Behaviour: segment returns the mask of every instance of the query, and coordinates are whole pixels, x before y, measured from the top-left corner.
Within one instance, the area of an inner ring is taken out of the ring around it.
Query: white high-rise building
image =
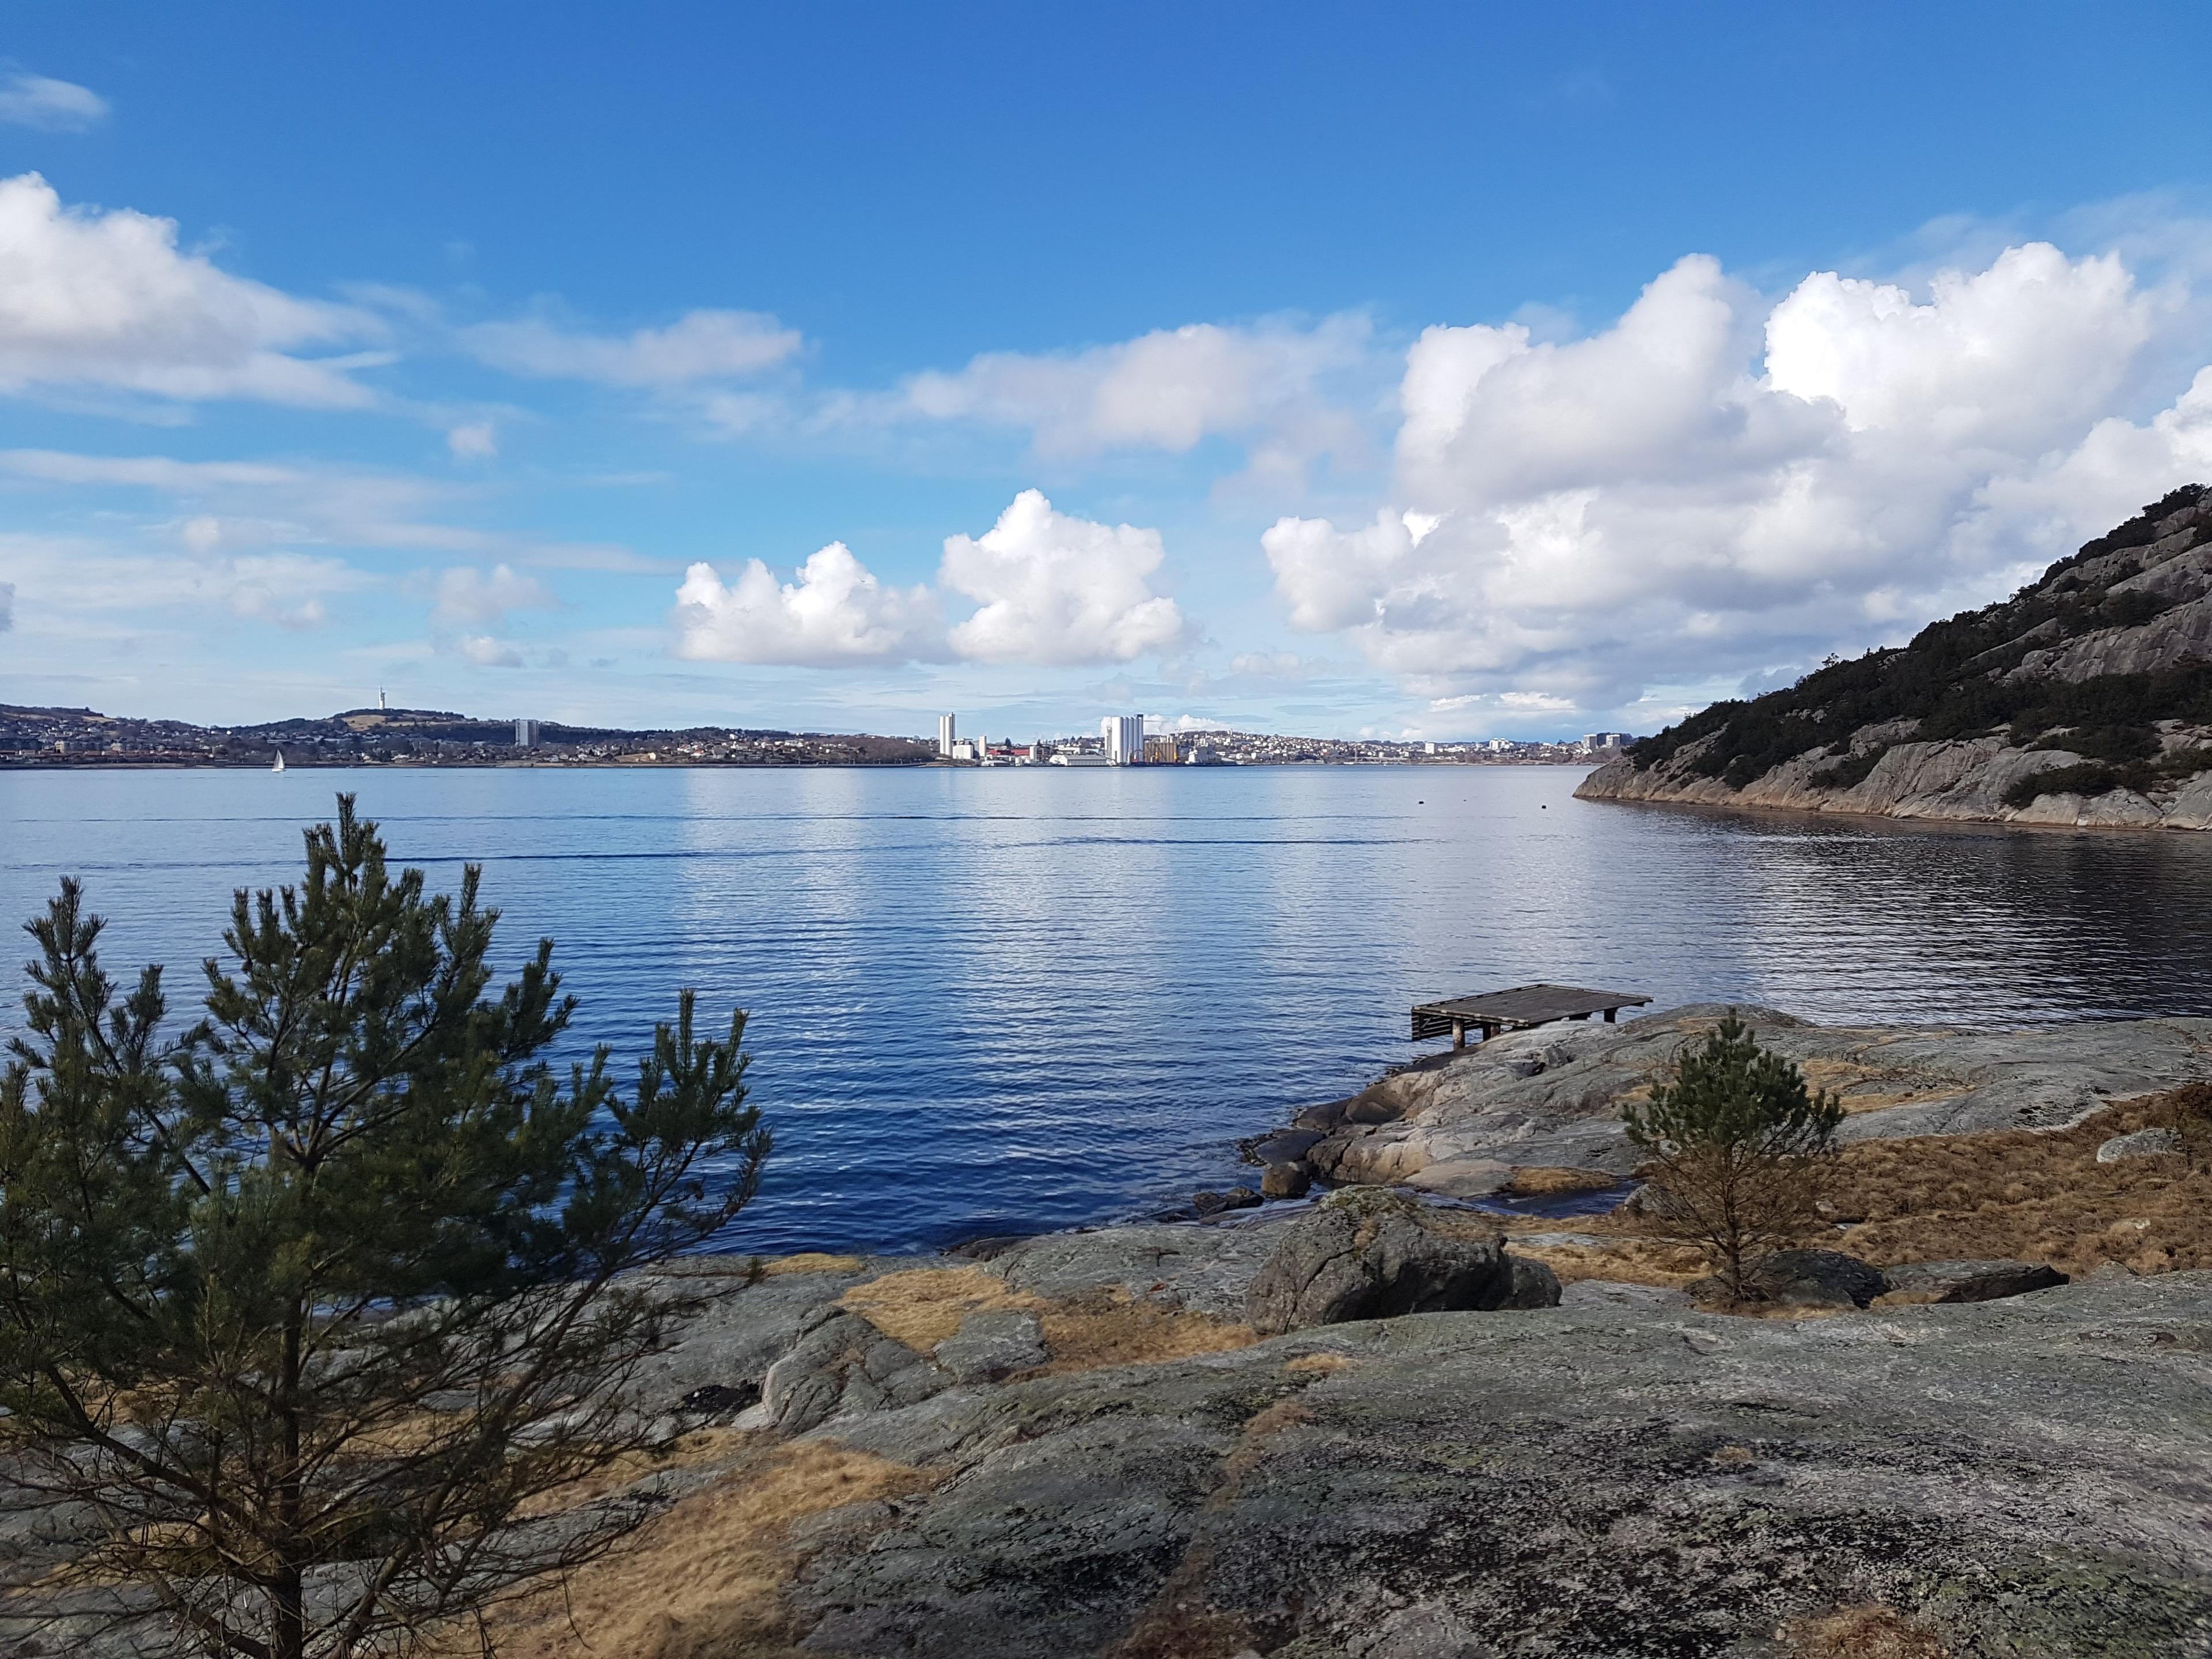
[[[939,715],[939,723],[938,753],[942,757],[951,757],[956,739],[956,716],[951,713]]]
[[[1106,758],[1115,766],[1144,764],[1144,719],[1139,715],[1107,716],[1102,722],[1102,734]]]
[[[514,720],[514,747],[526,750],[535,748],[539,739],[539,722],[534,720],[520,718]]]

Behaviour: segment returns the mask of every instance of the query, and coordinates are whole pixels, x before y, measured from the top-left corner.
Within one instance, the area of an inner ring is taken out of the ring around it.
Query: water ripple
[[[583,1009],[574,1036],[634,1055],[687,983],[710,1009],[749,1008],[756,1092],[780,1139],[763,1194],[725,1241],[733,1249],[916,1248],[983,1231],[1104,1220],[1241,1178],[1234,1143],[1407,1057],[1406,1008],[1433,995],[1544,978],[1617,986],[1672,1001],[1735,999],[1829,1020],[2002,1022],[2212,1011],[2212,837],[2026,832],[1655,811],[1574,802],[1570,769],[1291,769],[1184,771],[560,771],[0,773],[0,911],[28,916],[66,872],[86,876],[113,966],[166,960],[180,997],[225,923],[231,888],[290,879],[303,826],[329,814],[334,789],[356,789],[399,856],[449,884],[460,863],[481,862],[509,953],[549,934]]]

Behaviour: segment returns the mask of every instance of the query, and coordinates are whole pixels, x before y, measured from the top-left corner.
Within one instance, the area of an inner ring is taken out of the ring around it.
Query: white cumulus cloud
[[[686,659],[813,666],[907,660],[942,654],[942,623],[936,599],[925,586],[902,589],[884,585],[841,543],[833,543],[812,554],[799,571],[797,583],[780,584],[763,561],[750,558],[733,582],[725,586],[711,563],[691,564],[676,597],[677,654]]]
[[[960,657],[987,662],[1059,665],[1128,661],[1146,653],[1171,649],[1184,637],[1184,622],[1174,599],[1152,592],[1148,582],[1164,560],[1164,541],[1157,530],[1098,523],[1057,513],[1041,493],[1031,489],[1018,495],[991,530],[977,538],[960,534],[945,540],[940,585],[981,603],[975,613],[951,630],[951,643]]]
[[[525,609],[557,609],[559,599],[538,580],[501,563],[487,571],[473,566],[453,567],[442,572],[438,580],[431,622],[434,629],[447,630],[496,626],[513,611]]]
[[[1981,268],[1938,271],[1922,291],[1817,271],[1770,302],[1701,256],[1686,258],[1655,280],[1613,325],[1565,343],[1537,343],[1519,325],[1430,328],[1407,354],[1392,502],[1364,526],[1289,516],[1261,539],[1293,627],[1344,636],[1418,694],[1439,699],[1511,692],[1596,711],[1626,707],[1655,685],[1722,683],[1897,636],[1929,617],[1996,596],[2028,571],[2179,483],[2205,473],[2212,381],[2143,424],[2116,408],[2138,358],[2181,308],[2143,291],[2116,255],[2070,258],[2046,243],[2008,247]]]
[[[49,131],[76,131],[87,130],[105,119],[111,109],[106,100],[86,87],[58,79],[18,71],[0,75],[0,121]]]
[[[598,335],[567,329],[543,317],[479,325],[464,331],[462,339],[481,361],[513,373],[546,378],[565,378],[623,386],[677,386],[690,382],[752,374],[784,362],[802,349],[803,337],[768,314],[735,310],[696,309],[665,328],[640,330],[623,336]]]
[[[1936,273],[1927,304],[1917,304],[1903,288],[1818,272],[1806,278],[1765,319],[1767,385],[1772,391],[1836,403],[1851,432],[1895,431],[1938,443],[2033,453],[2103,412],[2153,329],[2154,309],[2116,255],[2070,260],[2049,243],[2007,248],[1984,271]]]
[[[474,666],[495,668],[520,668],[524,660],[517,646],[489,635],[471,635],[460,637],[457,642],[461,655]]]
[[[74,386],[103,387],[176,399],[246,398],[312,407],[358,407],[372,401],[372,394],[347,374],[359,359],[319,359],[293,355],[300,349],[377,337],[382,326],[365,312],[304,300],[222,271],[204,256],[179,251],[175,222],[126,210],[66,209],[42,176],[29,173],[0,181],[0,391]]]
[[[1176,603],[1149,586],[1165,555],[1158,530],[1103,524],[1059,513],[1034,489],[1019,494],[988,532],[946,538],[936,582],[902,588],[884,583],[842,542],[813,553],[790,583],[781,583],[764,562],[753,557],[726,584],[712,563],[693,563],[675,598],[676,654],[687,659],[817,666],[947,659],[1050,665],[1119,663],[1182,644],[1187,630]],[[975,603],[973,613],[947,630],[944,609],[955,597]]]
[[[1310,326],[1276,321],[1246,326],[1195,324],[1079,351],[1054,354],[992,353],[978,356],[957,372],[930,372],[909,377],[892,398],[855,405],[871,414],[1026,429],[1043,456],[1081,457],[1115,449],[1147,449],[1182,453],[1215,436],[1241,437],[1253,441],[1255,471],[1291,471],[1321,453],[1353,448],[1362,441],[1358,426],[1329,396],[1330,383],[1370,365],[1371,329],[1365,317],[1346,313]]]

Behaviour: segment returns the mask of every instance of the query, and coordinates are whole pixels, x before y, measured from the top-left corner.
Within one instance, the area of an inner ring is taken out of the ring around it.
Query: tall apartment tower
[[[1102,734],[1106,757],[1114,765],[1136,765],[1145,763],[1143,720],[1140,715],[1108,716],[1102,722]]]
[[[938,752],[940,757],[948,757],[951,756],[956,738],[956,716],[951,713],[939,715],[938,725]]]
[[[514,746],[520,749],[528,750],[535,747],[538,742],[539,722],[534,720],[517,718],[514,722]]]

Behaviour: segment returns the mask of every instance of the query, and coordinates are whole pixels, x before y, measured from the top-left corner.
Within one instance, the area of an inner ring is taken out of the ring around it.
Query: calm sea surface
[[[2212,836],[1997,831],[1727,816],[1575,802],[1571,768],[1167,769],[0,772],[0,916],[27,917],[71,873],[108,919],[111,972],[161,960],[180,1008],[222,927],[232,889],[292,878],[302,830],[350,788],[401,858],[449,888],[477,860],[511,958],[548,933],[581,1006],[580,1039],[613,1042],[625,1069],[687,984],[714,1010],[750,1009],[753,1085],[779,1142],[764,1192],[723,1242],[738,1250],[925,1247],[971,1235],[1125,1217],[1240,1178],[1234,1144],[1408,1057],[1407,1007],[1426,998],[1547,979],[1645,992],[1657,1001],[1751,1000],[1822,1019],[1992,1023],[2212,1010]],[[7,965],[0,1034],[18,1027],[22,942]]]

